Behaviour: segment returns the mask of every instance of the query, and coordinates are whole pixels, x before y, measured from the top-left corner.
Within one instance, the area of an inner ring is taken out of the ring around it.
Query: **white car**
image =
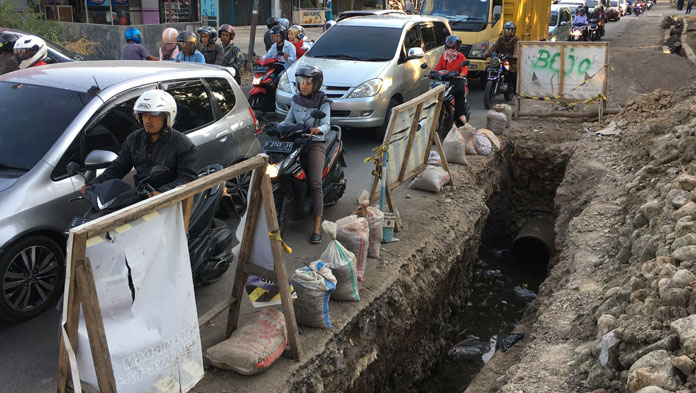
[[[621,10],[621,15],[624,16],[627,14],[628,8],[628,4],[627,0],[619,0],[619,2]]]
[[[576,10],[580,7],[587,7],[588,5],[586,0],[563,0],[558,3],[554,5],[557,6],[565,6],[569,8],[571,12],[572,16],[574,16],[576,12]]]
[[[572,26],[572,12],[568,6],[561,4],[552,4],[550,11],[550,18],[548,32],[548,40],[553,42],[556,41],[569,41],[570,30]]]

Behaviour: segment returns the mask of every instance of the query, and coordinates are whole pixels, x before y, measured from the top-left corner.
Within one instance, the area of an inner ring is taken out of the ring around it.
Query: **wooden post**
[[[520,99],[521,89],[521,83],[520,85],[521,77],[521,64],[523,63],[521,55],[521,45],[519,41],[516,45],[516,52],[518,55],[518,59],[517,64],[518,68],[516,86],[516,98],[515,119],[519,118],[519,114],[521,105]]]
[[[560,44],[560,63],[559,84],[559,88],[558,95],[561,96],[563,95],[564,87],[565,62],[565,49],[566,45],[562,44],[561,46]]]
[[[190,219],[193,203],[193,201],[194,197],[192,196],[182,201],[182,210],[184,223],[184,227],[186,235],[188,236]],[[224,188],[224,183],[223,185],[223,190]]]
[[[274,261],[274,271],[280,294],[285,319],[288,338],[292,353],[293,359],[299,361],[302,353],[300,345],[299,332],[294,311],[291,295],[288,276],[284,260],[284,250],[282,246],[282,240],[275,240],[271,239],[271,249]],[[261,189],[262,199],[265,210],[267,225],[269,233],[279,233],[279,230],[270,177],[264,173],[261,183]]]
[[[76,281],[78,285],[78,292],[83,312],[96,374],[100,392],[103,393],[116,393],[116,387],[111,360],[102,317],[95,284],[90,262],[88,258],[77,260],[76,274],[77,272]],[[74,385],[80,383],[79,381],[73,381]]]
[[[249,190],[250,203],[247,211],[247,215],[240,247],[240,252],[237,264],[232,292],[232,297],[237,300],[229,309],[226,332],[226,337],[229,338],[232,333],[237,327],[242,296],[244,295],[244,286],[246,279],[246,274],[244,271],[244,266],[249,260],[254,241],[255,231],[261,204],[261,183],[265,174],[265,166],[256,169]]]

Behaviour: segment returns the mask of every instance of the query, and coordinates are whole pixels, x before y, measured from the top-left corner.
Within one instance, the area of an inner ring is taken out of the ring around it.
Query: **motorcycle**
[[[655,3],[651,0],[648,0],[646,3],[646,10],[651,10],[654,4]]]
[[[633,13],[636,17],[640,15],[643,11],[643,7],[640,3],[636,3],[635,5],[634,3]]]
[[[190,215],[188,237],[188,247],[194,285],[206,285],[217,281],[227,270],[235,258],[231,250],[234,234],[224,222],[215,218],[215,213],[223,195],[223,189],[220,184],[195,195]],[[110,179],[98,184],[92,184],[94,170],[108,166],[108,160],[104,160],[103,164],[89,166],[85,165],[88,175],[81,172],[77,163],[72,162],[67,165],[68,173],[72,175],[81,174],[85,178],[86,188],[84,194],[69,201],[86,200],[90,205],[89,210],[81,217],[76,217],[71,221],[70,229],[148,198],[153,189],[147,182],[153,178],[169,171],[166,167],[160,165],[153,167],[150,174],[135,188],[120,179]],[[224,169],[220,164],[207,166],[199,171],[198,178]]]
[[[493,53],[490,58],[490,62],[486,69],[486,73],[488,76],[484,92],[484,105],[486,109],[491,109],[495,102],[495,96],[502,93],[506,101],[510,101],[514,94],[516,81],[512,80],[512,76],[509,62],[506,57],[500,54]]]
[[[253,69],[252,88],[249,93],[249,103],[252,109],[264,112],[273,112],[275,109],[275,95],[277,84],[277,80],[274,76],[278,68],[284,69],[284,64],[280,63],[277,58],[272,58],[264,59],[260,58],[255,61]]]
[[[441,139],[445,137],[451,128],[454,122],[455,108],[455,102],[453,90],[454,85],[452,82],[456,79],[464,79],[464,98],[466,103],[468,95],[468,90],[467,79],[455,71],[448,71],[444,70],[438,71],[434,70],[429,73],[429,78],[433,80],[430,85],[431,89],[443,84],[445,85],[445,91],[443,95],[443,100],[438,123],[438,133]],[[465,105],[466,111],[465,118],[470,119],[468,101]],[[469,64],[468,59],[463,64],[464,67]]]
[[[267,130],[259,134],[260,138],[268,138],[263,145],[263,150],[269,157],[269,164],[267,172],[271,178],[274,198],[277,212],[279,227],[282,232],[289,220],[298,220],[310,216],[312,212],[312,203],[306,170],[306,155],[310,143],[317,138],[309,134],[309,128],[300,123],[287,126],[268,124]],[[326,148],[326,157],[322,174],[323,202],[325,206],[333,205],[343,196],[346,186],[343,169],[346,165],[342,137],[342,129],[338,126],[332,125],[329,131],[324,137],[324,141]],[[316,127],[320,119],[325,117],[325,113],[319,110],[315,110],[310,113]]]
[[[589,19],[588,30],[588,37],[590,41],[596,41],[600,39],[601,37],[599,23],[598,19],[594,18]]]
[[[574,23],[571,32],[569,39],[571,41],[585,41],[586,39],[586,35],[585,33],[587,29],[586,25],[582,23]]]

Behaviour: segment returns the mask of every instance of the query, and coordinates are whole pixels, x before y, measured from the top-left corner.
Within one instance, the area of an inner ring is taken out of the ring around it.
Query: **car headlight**
[[[355,98],[370,97],[374,96],[378,94],[383,84],[383,80],[378,78],[372,79],[363,83],[353,90],[353,92],[347,98]]]
[[[554,36],[549,40],[552,42],[556,42],[557,38],[558,37]]]
[[[274,178],[278,176],[279,170],[278,165],[276,164],[270,164],[272,165],[268,165],[266,169],[266,174],[269,175],[270,178]]]
[[[487,50],[489,46],[489,42],[487,41],[483,41],[478,43],[477,43],[472,46],[469,53],[470,57],[479,57],[479,58],[483,57],[483,53]]]
[[[288,78],[287,73],[283,73],[283,74],[280,79],[278,85],[278,90],[288,93],[292,93],[292,88]]]

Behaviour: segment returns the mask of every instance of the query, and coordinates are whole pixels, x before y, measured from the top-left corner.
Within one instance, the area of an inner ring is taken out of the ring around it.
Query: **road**
[[[54,308],[30,321],[19,324],[0,323],[0,393],[31,393],[54,392],[56,387],[60,312]],[[361,190],[370,188],[371,181],[371,172],[375,167],[362,162],[365,158],[372,155],[372,149],[379,144],[368,131],[357,129],[350,129],[343,133],[348,166],[346,170],[347,188],[343,198],[335,205],[325,210],[325,219],[336,220],[349,214],[356,208],[356,199]],[[310,245],[308,241],[312,228],[312,218],[297,222],[289,222],[283,238],[294,250],[292,255],[286,257],[289,275],[304,262],[308,262],[318,259],[327,241],[326,235],[321,245]],[[227,274],[218,282],[207,287],[197,289],[196,293],[199,316],[204,313],[221,299],[230,295],[234,271],[231,267]],[[475,88],[470,91],[469,99],[472,115],[471,123],[477,127],[484,127],[486,122],[486,111],[483,106],[482,91]],[[638,20],[632,16],[625,16],[621,21],[609,23],[605,39],[609,41],[622,30],[627,23],[634,23]],[[320,29],[307,29],[309,37],[316,38],[320,33]],[[655,16],[651,11],[641,18]],[[258,36],[263,34],[265,27],[261,27]],[[228,224],[236,225],[235,221],[229,219]],[[502,96],[498,96],[497,102],[503,102]]]

